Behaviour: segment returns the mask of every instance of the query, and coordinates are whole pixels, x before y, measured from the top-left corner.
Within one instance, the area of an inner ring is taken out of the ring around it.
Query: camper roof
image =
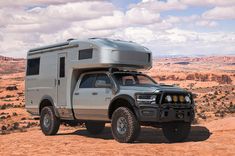
[[[90,38],[87,40],[69,39],[65,42],[49,45],[31,49],[27,52],[30,54],[34,53],[50,51],[66,48],[79,46],[80,43],[84,43],[85,42],[90,43],[99,47],[104,47],[121,50],[130,51],[137,51],[144,52],[148,52],[150,51],[146,48],[135,43],[135,42],[119,40],[116,40],[104,38]]]

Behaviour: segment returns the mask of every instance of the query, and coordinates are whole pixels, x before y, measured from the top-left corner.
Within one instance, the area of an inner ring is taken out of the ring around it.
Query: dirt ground
[[[97,136],[93,136],[88,134],[85,128],[79,127],[69,127],[61,126],[58,135],[52,136],[44,136],[39,128],[38,123],[26,111],[24,97],[24,81],[25,59],[20,59],[8,58],[0,56],[0,156],[5,156],[50,155],[54,155],[58,156],[63,155],[93,155],[97,156],[110,155],[162,155],[173,156],[171,155],[208,156],[235,156],[235,72],[234,67],[235,57],[213,57],[191,58],[161,58],[154,60],[153,68],[149,71],[145,72],[153,77],[159,83],[174,84],[189,90],[199,96],[195,99],[196,105],[196,119],[194,123],[199,124],[193,126],[191,133],[186,141],[182,143],[175,143],[171,144],[167,142],[162,133],[161,129],[156,129],[149,127],[143,127],[139,138],[134,144],[120,144],[113,139],[110,129],[110,125],[105,125],[107,127],[103,133]]]
[[[235,156],[235,118],[231,117],[211,122],[204,125],[197,125],[193,126],[189,137],[184,143],[168,143],[164,137],[160,129],[156,129],[148,127],[142,127],[142,132],[137,142],[130,144],[120,144],[113,139],[110,129],[110,125],[105,125],[107,127],[103,133],[97,136],[92,136],[88,134],[85,128],[75,128],[62,126],[58,135],[52,136],[44,136],[38,127],[32,128],[26,132],[20,133],[14,133],[6,135],[0,135],[0,156],[11,155],[76,155],[124,155],[142,155],[140,156],[149,155],[177,155],[217,156],[228,155]]]

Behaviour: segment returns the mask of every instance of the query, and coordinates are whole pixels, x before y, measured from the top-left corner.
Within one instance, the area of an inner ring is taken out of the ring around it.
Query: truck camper
[[[141,125],[147,125],[155,127],[161,127],[165,136],[169,141],[174,142],[182,141],[189,135],[191,124],[194,118],[194,101],[191,93],[175,86],[158,84],[150,77],[138,71],[147,70],[152,67],[152,54],[150,50],[134,42],[101,38],[92,38],[85,40],[70,39],[65,42],[37,48],[30,49],[27,54],[27,65],[25,83],[26,108],[29,113],[40,117],[40,124],[42,131],[45,135],[54,135],[58,132],[61,121],[73,125],[80,123],[84,123],[89,133],[94,134],[100,134],[104,128],[106,123],[111,123],[111,128],[114,139],[123,143],[135,141],[140,133]]]

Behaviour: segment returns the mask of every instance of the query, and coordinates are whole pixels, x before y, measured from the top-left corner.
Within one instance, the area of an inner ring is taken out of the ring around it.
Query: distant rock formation
[[[195,81],[208,82],[212,81],[217,82],[220,84],[232,84],[232,80],[230,76],[228,75],[226,75],[222,74],[224,75],[207,74],[191,73],[193,74],[187,74],[186,77],[173,75],[152,75],[153,78],[158,80],[159,81],[164,81],[168,80],[177,81],[190,80]]]
[[[190,62],[188,62],[184,61],[182,62],[176,62],[173,64],[186,65],[190,64]]]
[[[0,55],[0,61],[20,61],[25,59],[22,58],[15,58],[3,56]]]
[[[203,74],[195,73],[193,74],[189,74],[186,76],[186,80],[192,80],[205,82],[210,81],[215,81],[219,83],[220,84],[231,84],[232,82],[232,78],[231,80],[230,76],[226,75],[222,75],[208,74]]]

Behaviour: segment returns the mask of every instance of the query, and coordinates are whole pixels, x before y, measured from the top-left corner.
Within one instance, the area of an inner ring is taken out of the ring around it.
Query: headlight
[[[189,96],[185,96],[185,100],[187,103],[191,103],[191,100]]]
[[[156,104],[156,101],[157,95],[147,94],[138,94],[140,95],[136,95],[136,100],[138,104]]]
[[[166,101],[168,102],[172,102],[172,97],[169,95],[168,94],[165,98]]]

